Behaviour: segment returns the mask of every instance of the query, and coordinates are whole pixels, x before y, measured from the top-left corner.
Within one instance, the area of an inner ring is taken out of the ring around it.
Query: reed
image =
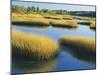
[[[61,18],[65,20],[72,20],[73,19],[71,15],[61,15]]]
[[[49,20],[45,18],[42,18],[44,17],[38,14],[33,14],[35,15],[31,14],[17,14],[13,13],[12,16],[12,24],[19,25],[26,25],[31,26],[29,25],[33,26],[31,25],[35,26],[33,25],[42,26],[48,26],[49,24]]]
[[[17,17],[30,17],[35,18],[40,17],[38,18],[43,18],[43,16],[39,14],[33,13],[35,14],[22,14],[12,13],[12,16]]]
[[[69,46],[78,50],[79,51],[81,51],[87,53],[91,53],[95,54],[96,52],[96,44],[95,39],[90,38],[81,36],[64,36],[66,37],[62,37],[59,42],[60,42],[61,45]]]
[[[92,29],[96,29],[96,21],[94,20],[95,21],[90,21],[91,25],[90,23],[90,28]]]
[[[12,52],[13,56],[27,59],[38,60],[48,60],[54,57],[58,52],[58,44],[57,44],[51,39],[47,37],[42,36],[34,34],[33,36],[33,34],[29,34],[19,31],[14,30],[13,32],[12,30]]]
[[[53,15],[47,14],[42,14],[43,17],[49,19],[62,20],[60,19],[68,20],[72,20],[72,17],[69,15],[63,15],[53,14],[55,15],[51,14]]]
[[[19,25],[28,25],[35,26],[33,25],[38,26],[48,26],[49,25],[49,21],[47,19],[43,18],[31,18],[33,19],[29,18],[23,18],[25,19],[21,18],[19,19],[15,20],[17,21],[12,21],[12,24]]]
[[[52,19],[61,19],[61,16],[56,14],[44,14],[44,13],[41,15],[45,18]]]
[[[73,20],[50,20],[50,24],[54,26],[67,27],[77,27],[77,22]]]

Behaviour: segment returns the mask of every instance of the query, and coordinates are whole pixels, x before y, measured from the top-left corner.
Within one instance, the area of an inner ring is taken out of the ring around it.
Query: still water
[[[23,63],[24,62],[20,62],[15,60],[12,61],[12,73],[27,73],[40,72],[44,72],[59,71],[63,71],[67,70],[65,71],[74,70],[78,70],[91,69],[95,69],[96,67],[95,56],[89,56],[81,55],[70,48],[66,48],[62,47],[61,46],[60,51],[59,55],[54,59],[46,62],[35,63],[34,61],[27,62],[27,61]],[[91,38],[95,38],[95,31],[92,30],[88,27],[90,26],[80,25],[79,24],[78,28],[71,29],[65,28],[59,28],[50,26],[48,27],[28,27],[18,26],[12,25],[12,30],[14,29],[29,33],[33,34],[37,34],[50,37],[56,42],[58,42],[59,38],[66,35],[68,36],[71,35],[76,35],[85,36]]]

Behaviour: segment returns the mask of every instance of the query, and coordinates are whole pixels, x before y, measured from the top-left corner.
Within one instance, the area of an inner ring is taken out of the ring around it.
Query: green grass
[[[95,54],[96,52],[96,44],[95,39],[90,38],[82,36],[65,36],[61,38],[60,39],[59,41],[61,45],[63,45],[71,47],[83,52],[87,53],[91,53]]]
[[[12,33],[12,53],[15,57],[26,58],[30,59],[43,60],[48,60],[56,56],[58,52],[58,47],[59,49],[58,44],[55,43],[51,38],[47,37],[34,34],[35,35],[26,33],[19,31],[13,30]]]

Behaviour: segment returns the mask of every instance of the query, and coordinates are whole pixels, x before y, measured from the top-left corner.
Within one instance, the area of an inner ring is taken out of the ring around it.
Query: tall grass
[[[42,18],[44,17],[38,14],[33,14],[35,15],[31,14],[17,14],[13,13],[12,16],[12,24],[23,25],[32,25],[30,26],[34,25],[32,26],[36,25],[43,26],[48,26],[49,24],[49,20],[45,18]]]
[[[53,58],[58,52],[58,44],[57,44],[51,39],[47,37],[36,35],[34,35],[18,31],[14,30],[13,32],[12,30],[12,54],[16,57],[25,58],[26,60],[26,58],[30,59],[39,60],[47,60]]]
[[[52,19],[56,19],[60,20],[61,18],[59,15],[55,15],[45,14],[41,16],[45,17],[43,18]]]
[[[38,18],[43,18],[43,16],[39,14],[34,14],[36,13],[32,14],[22,14],[12,13],[12,17],[29,17],[36,18],[40,17]]]
[[[60,44],[63,45],[72,47],[78,50],[83,52],[94,53],[95,55],[96,51],[96,44],[95,39],[90,38],[81,36],[64,36],[66,37],[62,37],[60,40]]]
[[[50,24],[54,26],[55,26],[68,27],[77,27],[77,22],[73,20],[50,20]]]
[[[43,18],[37,18],[29,19],[31,18],[25,19],[26,18],[23,19],[21,18],[17,20],[12,22],[12,24],[13,24],[17,25],[15,24],[22,25],[28,25],[35,26],[33,25],[38,26],[48,26],[49,25],[49,21],[47,19]]]
[[[61,19],[68,20],[72,20],[72,17],[69,15],[57,15],[59,14],[52,15],[48,14],[44,14],[43,17],[48,19],[52,19],[61,20]]]
[[[90,25],[91,30],[92,29],[96,29],[96,21],[94,20],[89,22],[92,23]]]
[[[35,26],[33,25],[40,26],[47,26],[51,24],[54,26],[65,27],[77,27],[77,22],[74,20],[72,20],[72,17],[68,15],[59,15],[55,14],[57,15],[44,14],[40,15],[42,14],[20,14],[12,13],[12,24],[13,24],[17,25],[15,24],[20,25],[29,25],[33,26],[31,25]]]

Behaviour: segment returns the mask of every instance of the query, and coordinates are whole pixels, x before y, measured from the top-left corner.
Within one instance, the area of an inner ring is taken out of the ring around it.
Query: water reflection
[[[94,54],[83,52],[80,48],[80,50],[75,49],[75,48],[66,47],[62,46],[64,47],[60,47],[67,52],[69,52],[73,57],[78,59],[79,60],[89,63],[95,64],[96,62],[96,55]]]
[[[96,29],[94,28],[95,29],[91,28],[90,29],[90,30],[96,32]]]
[[[54,68],[57,63],[56,59],[54,59],[52,60],[39,62],[38,60],[38,62],[30,61],[12,61],[12,69],[13,67],[12,72],[12,73],[16,74],[17,73],[27,73],[40,72],[46,72],[50,71]]]

